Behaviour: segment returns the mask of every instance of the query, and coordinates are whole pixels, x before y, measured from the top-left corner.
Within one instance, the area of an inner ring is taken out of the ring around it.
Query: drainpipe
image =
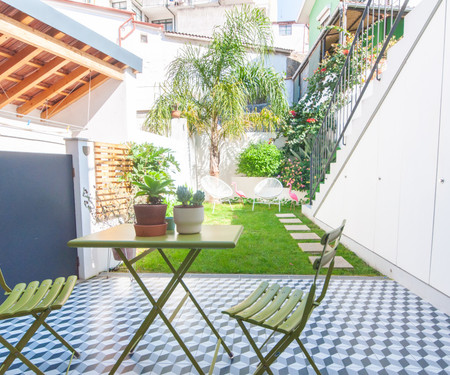
[[[340,33],[339,38],[339,43],[342,45],[345,39],[345,32],[347,29],[347,6],[345,2],[345,0],[342,4],[342,8],[340,10],[341,22],[341,26],[344,31]]]
[[[131,17],[122,24],[119,27],[118,34],[119,32],[119,46],[121,46],[121,42],[131,35],[134,31],[136,27],[134,21],[134,15],[131,16]],[[122,30],[125,30],[125,26],[131,22],[132,26],[132,28],[130,32],[123,36],[122,35]]]
[[[169,8],[168,3],[166,3],[166,7],[168,11],[172,14],[173,18],[173,30],[174,32],[178,31],[176,29],[176,24],[175,15]]]

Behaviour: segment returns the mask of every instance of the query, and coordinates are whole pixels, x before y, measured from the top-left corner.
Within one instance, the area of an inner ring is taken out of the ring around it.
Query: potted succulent
[[[205,199],[205,193],[201,191],[197,191],[194,195],[186,186],[178,186],[176,193],[178,199],[182,204],[174,207],[174,221],[176,225],[177,232],[181,234],[193,234],[201,232],[201,225],[204,220],[204,208],[202,204]]]
[[[135,228],[137,236],[154,236],[163,235],[166,233],[167,225],[165,218],[167,207],[167,205],[162,203],[165,194],[173,194],[173,180],[165,175],[163,174],[154,173],[149,175],[144,176],[142,182],[133,182],[133,184],[137,186],[138,190],[135,197],[142,196],[146,197],[146,203],[142,204],[135,204],[134,208],[136,220]]]

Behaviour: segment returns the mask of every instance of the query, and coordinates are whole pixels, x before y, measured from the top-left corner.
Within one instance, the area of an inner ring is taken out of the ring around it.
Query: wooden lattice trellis
[[[105,220],[115,217],[126,216],[129,206],[131,192],[131,188],[129,182],[122,180],[126,173],[132,171],[132,161],[127,157],[129,149],[126,145],[104,143],[94,142],[95,166],[96,198],[96,212],[98,217]]]

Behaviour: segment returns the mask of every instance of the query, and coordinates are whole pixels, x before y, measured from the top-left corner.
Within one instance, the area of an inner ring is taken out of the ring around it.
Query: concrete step
[[[341,256],[337,256],[335,257],[335,261],[334,268],[337,269],[353,269],[353,266]],[[319,258],[318,256],[310,256],[309,259],[312,264],[314,264],[315,260]],[[328,268],[329,264],[329,263],[325,265],[324,264],[324,268]]]

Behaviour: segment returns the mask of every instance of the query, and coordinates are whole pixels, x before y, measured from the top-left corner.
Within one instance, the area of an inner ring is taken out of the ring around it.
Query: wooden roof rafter
[[[58,113],[109,79],[122,80],[125,70],[129,65],[121,61],[121,53],[124,57],[123,61],[130,59],[134,65],[137,57],[126,52],[117,51],[110,41],[104,39],[104,43],[107,47],[104,51],[86,43],[83,39],[87,41],[85,34],[80,40],[64,32],[65,27],[60,22],[61,30],[50,25],[53,21],[48,18],[46,23],[23,12],[17,4],[22,3],[22,8],[31,3],[19,1],[13,3],[0,0],[0,109],[11,104],[17,106],[16,112],[20,115],[25,115],[37,109],[41,112],[41,117],[48,118]],[[93,37],[94,45],[102,45],[102,37],[95,33]],[[73,24],[66,31],[74,30]],[[84,26],[77,24],[75,30]],[[64,23],[70,23],[75,21],[71,20]],[[111,55],[105,51],[112,51]],[[61,18],[66,16],[60,14]]]

